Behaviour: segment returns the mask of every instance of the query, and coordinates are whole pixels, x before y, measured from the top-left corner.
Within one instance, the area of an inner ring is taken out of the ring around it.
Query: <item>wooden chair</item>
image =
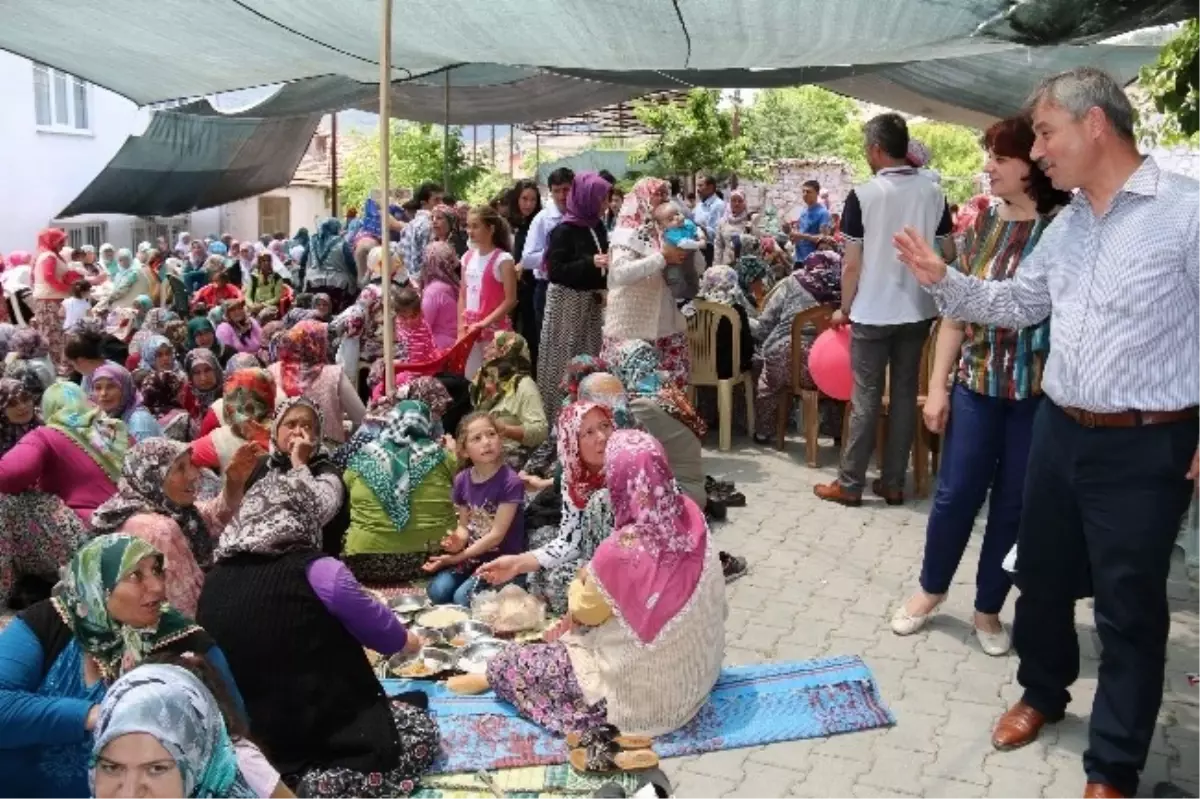
[[[802,384],[801,380],[807,355],[802,345],[805,329],[811,326],[815,331],[814,336],[819,335],[830,326],[833,310],[827,306],[816,306],[794,316],[791,328],[791,367],[789,384],[782,389],[777,412],[776,449],[782,451],[785,447],[785,436],[793,398],[798,395],[801,400],[803,430],[805,438],[806,463],[811,467],[818,466],[819,409],[820,391]]]
[[[696,387],[711,386],[717,388],[719,424],[719,449],[727,452],[731,447],[731,433],[733,406],[733,386],[739,382],[745,385],[747,413],[747,430],[754,430],[754,379],[752,370],[740,371],[741,341],[742,328],[739,315],[731,306],[696,299],[693,303],[696,312],[689,317],[687,335],[691,364],[689,395],[694,400]],[[728,319],[732,332],[732,350],[735,373],[731,379],[720,379],[717,370],[717,334],[721,319]]]

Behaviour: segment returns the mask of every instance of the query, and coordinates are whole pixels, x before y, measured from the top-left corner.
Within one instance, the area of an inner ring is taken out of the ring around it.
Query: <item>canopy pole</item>
[[[478,140],[478,125],[472,125],[472,165],[475,166],[478,162],[477,148]]]
[[[444,120],[443,143],[443,191],[450,192],[450,164],[449,160],[450,134],[450,72],[448,68],[445,72],[444,95]]]
[[[338,140],[337,111],[332,114],[331,126],[330,159],[331,203],[331,216],[339,219],[338,172],[337,144]]]
[[[540,134],[535,132],[535,166],[534,179],[535,183],[539,183],[540,163]]]
[[[381,217],[383,221],[381,247],[383,320],[383,333],[385,396],[392,397],[395,388],[394,361],[394,326],[390,292],[392,271],[390,247],[390,184],[390,93],[391,59],[392,0],[381,0],[382,14],[380,38],[380,86],[379,109]]]
[[[515,134],[515,126],[510,124],[509,137],[508,172],[510,180],[514,177],[514,169],[513,164],[514,156]]]
[[[490,135],[490,160],[489,169],[496,170],[496,153],[495,126],[494,124],[489,127]]]

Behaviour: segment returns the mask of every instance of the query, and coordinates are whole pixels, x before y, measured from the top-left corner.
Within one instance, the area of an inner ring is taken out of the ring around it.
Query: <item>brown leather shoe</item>
[[[892,506],[902,505],[905,499],[903,491],[893,491],[885,489],[881,478],[876,478],[872,484],[872,491],[875,495],[884,499],[887,505]]]
[[[1046,722],[1046,716],[1020,700],[1008,710],[997,722],[993,732],[992,743],[997,750],[1005,751],[1020,748],[1034,741]]]
[[[819,499],[838,503],[850,507],[860,507],[862,500],[861,494],[850,491],[836,481],[828,484],[814,486],[814,493]]]
[[[1095,783],[1089,782],[1086,785],[1083,795],[1084,799],[1124,799],[1124,795],[1111,786],[1103,783]]]

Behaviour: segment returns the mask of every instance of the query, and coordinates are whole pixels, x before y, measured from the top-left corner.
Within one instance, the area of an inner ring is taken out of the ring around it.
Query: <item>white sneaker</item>
[[[927,614],[912,614],[907,609],[907,600],[893,614],[890,624],[893,633],[900,636],[905,636],[913,634],[921,630],[936,612],[942,601],[939,601]]]
[[[982,649],[988,655],[995,657],[1006,655],[1011,650],[1011,642],[1010,637],[1002,624],[1000,631],[995,633],[986,631],[976,627],[975,633]]]

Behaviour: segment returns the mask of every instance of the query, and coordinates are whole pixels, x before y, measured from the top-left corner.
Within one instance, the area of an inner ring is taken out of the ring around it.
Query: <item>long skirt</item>
[[[556,418],[564,395],[560,385],[567,362],[579,355],[599,356],[602,343],[603,307],[599,292],[583,292],[552,284],[548,289],[538,358],[537,383],[549,418]]]
[[[346,768],[313,769],[301,776],[295,794],[302,797],[397,797],[410,795],[417,787],[419,779],[432,765],[440,750],[440,736],[436,722],[426,711],[403,702],[391,701],[391,709],[398,736],[400,757],[398,767],[388,772],[363,773]]]
[[[506,647],[489,662],[487,669],[488,683],[497,696],[513,705],[521,715],[540,726],[562,736],[572,732],[583,732],[607,722],[606,703],[602,700],[594,705],[588,705],[576,678],[566,645],[557,642],[546,644],[529,644]]]
[[[61,300],[37,299],[35,303],[35,311],[31,326],[44,335],[49,344],[49,354],[60,375],[65,374],[64,369],[68,367],[65,362],[64,353],[65,339],[63,325],[65,317]]]
[[[14,584],[18,576],[27,575],[44,578],[50,582],[56,581],[60,569],[89,538],[81,518],[55,495],[39,492],[27,492],[13,495],[0,495],[0,610],[7,605]]]
[[[685,333],[679,333],[649,341],[659,353],[661,370],[666,373],[673,384],[682,391],[687,390],[690,374],[690,354]],[[617,347],[622,343],[623,339],[605,336],[603,342],[600,357],[611,364],[615,358]]]

